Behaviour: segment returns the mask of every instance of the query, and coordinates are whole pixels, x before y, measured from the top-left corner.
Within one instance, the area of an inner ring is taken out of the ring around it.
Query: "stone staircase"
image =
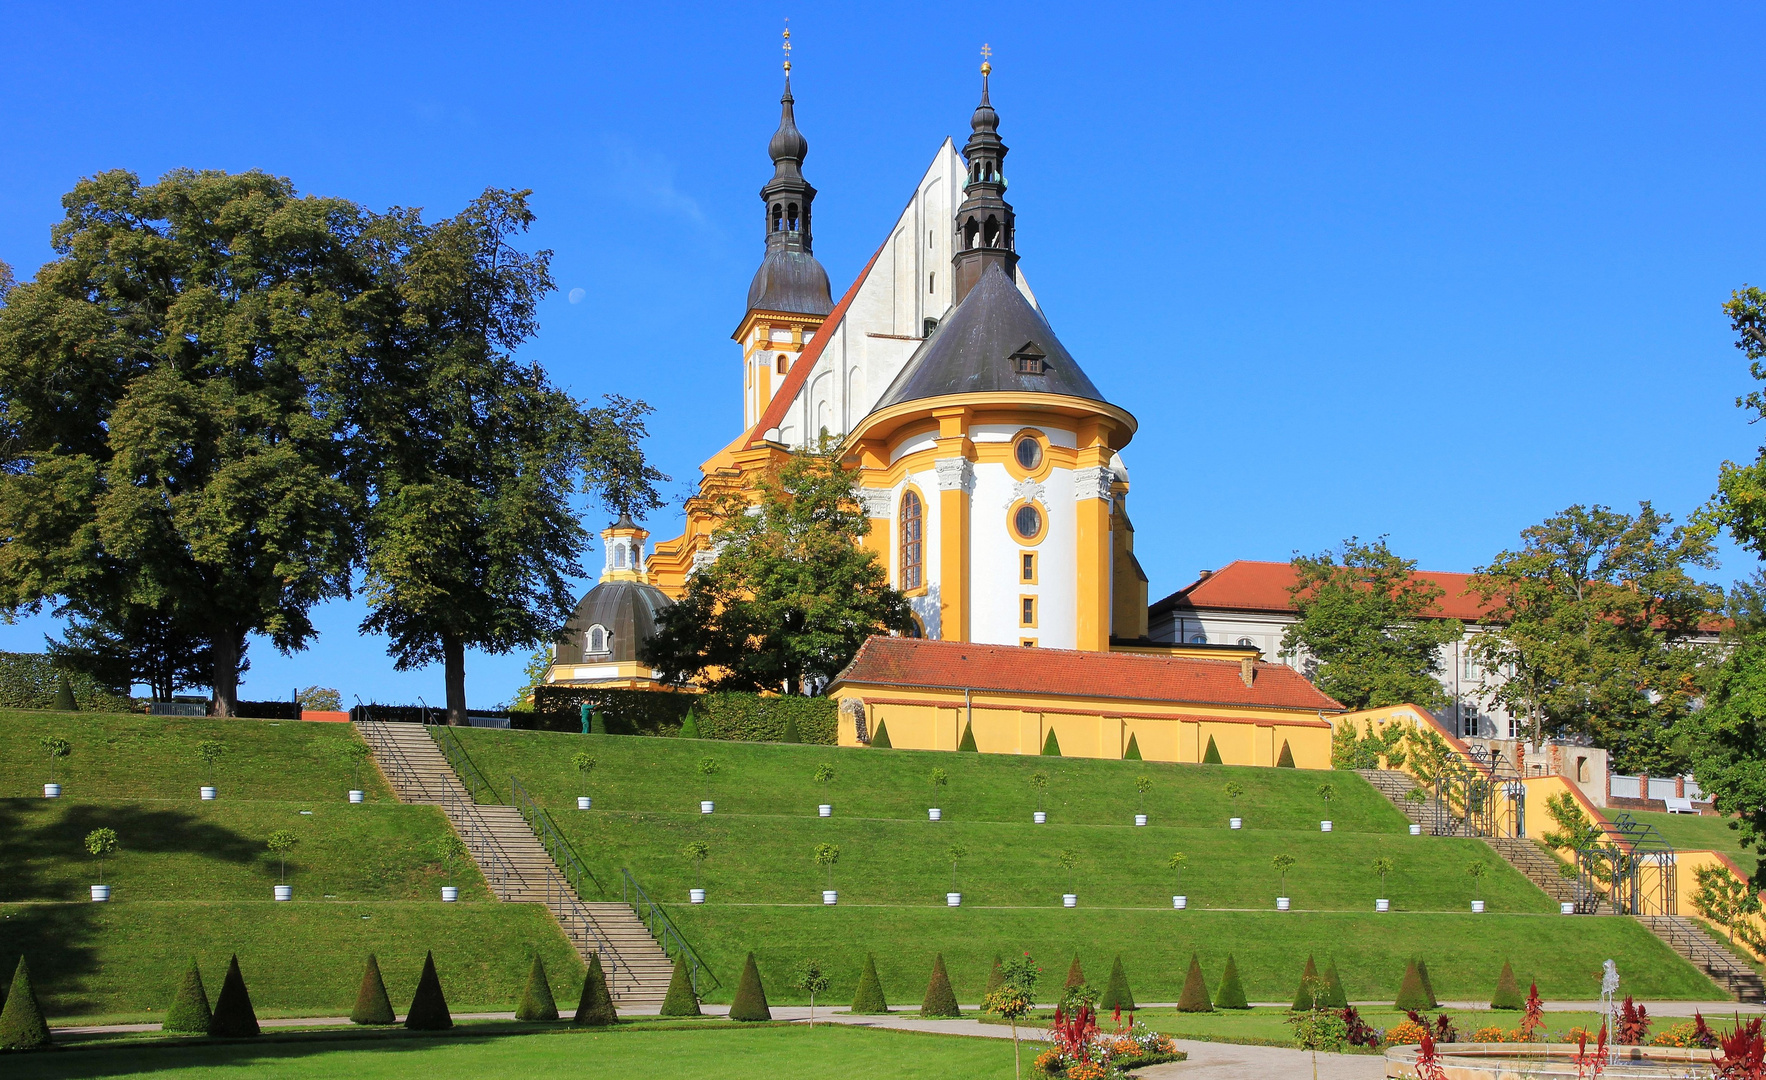
[[[1399,770],[1379,769],[1356,769],[1356,773],[1365,779],[1399,809],[1412,823],[1422,825],[1425,835],[1445,835],[1453,833],[1459,822],[1440,799],[1425,789],[1426,798],[1423,802],[1412,803],[1404,798],[1405,794],[1418,786],[1410,775]]]
[[[1743,1002],[1766,1002],[1766,980],[1709,936],[1699,924],[1683,916],[1638,916],[1639,921],[1671,947],[1720,986]]]
[[[1573,902],[1576,898],[1575,882],[1562,876],[1558,868],[1562,865],[1531,840],[1518,837],[1483,837],[1484,841],[1513,866],[1558,903]]]
[[[401,801],[441,806],[499,901],[545,903],[584,959],[599,951],[616,1006],[627,1009],[655,1009],[663,1003],[673,964],[634,910],[625,903],[585,903],[570,885],[516,807],[476,803],[422,724],[357,720],[355,725],[372,751],[373,758]],[[561,1011],[570,1011],[570,1003],[560,1002]]]

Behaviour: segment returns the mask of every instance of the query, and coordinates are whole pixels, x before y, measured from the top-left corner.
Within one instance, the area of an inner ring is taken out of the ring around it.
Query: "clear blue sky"
[[[1275,559],[1381,533],[1428,569],[1471,570],[1544,516],[1578,501],[1628,507],[1645,498],[1682,517],[1709,495],[1719,461],[1752,457],[1760,438],[1731,403],[1749,382],[1718,305],[1742,282],[1766,283],[1766,142],[1760,136],[1766,10],[1757,5],[1345,5],[690,5],[12,4],[0,40],[0,256],[26,278],[45,260],[59,198],[80,176],[119,167],[151,178],[173,167],[273,170],[313,193],[450,214],[488,185],[530,188],[560,287],[528,352],[580,396],[623,392],[656,406],[650,451],[681,493],[741,422],[740,367],[732,332],[759,256],[766,141],[776,123],[780,18],[792,17],[798,121],[812,145],[805,172],[817,187],[816,250],[841,292],[888,230],[942,137],[966,133],[981,42],[991,42],[1024,269],[1059,335],[1106,394],[1138,415],[1130,508],[1155,598],[1234,558]],[[335,603],[319,614],[324,636],[292,660],[256,641],[245,694],[272,698],[313,682],[388,701],[441,698],[440,669],[394,674],[379,642],[358,639],[359,604]],[[467,690],[479,705],[508,697],[524,657],[473,657]],[[0,628],[0,648],[38,649],[46,619]],[[678,506],[650,522],[659,538],[679,527]],[[1753,569],[1731,550],[1723,581]]]

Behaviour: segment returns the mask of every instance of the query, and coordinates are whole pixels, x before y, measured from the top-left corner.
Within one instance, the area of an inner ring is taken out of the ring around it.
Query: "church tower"
[[[815,190],[802,175],[801,167],[809,146],[796,125],[790,84],[789,31],[785,31],[785,86],[781,100],[781,119],[768,147],[776,172],[759,193],[764,205],[765,253],[749,289],[746,314],[732,337],[741,344],[744,361],[744,429],[753,427],[783,382],[792,360],[802,350],[834,306],[827,273],[813,255],[812,208]]]
[[[1016,278],[1015,223],[1014,210],[1004,197],[1007,185],[1002,166],[1008,149],[998,135],[999,116],[990,103],[988,82],[991,70],[990,62],[982,63],[983,85],[981,99],[971,118],[972,134],[961,152],[969,168],[964,185],[964,200],[955,214],[956,240],[953,251],[955,303],[960,304],[990,266],[998,266],[1009,281]]]

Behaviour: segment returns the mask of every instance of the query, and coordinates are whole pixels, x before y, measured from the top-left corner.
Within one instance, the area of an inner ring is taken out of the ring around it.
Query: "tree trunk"
[[[442,634],[447,723],[451,725],[465,725],[467,721],[463,642],[458,636]]]
[[[243,650],[243,637],[229,629],[218,632],[211,637],[211,646],[214,663],[213,686],[213,712],[215,716],[232,717],[237,714],[237,700],[239,665],[240,657]]]

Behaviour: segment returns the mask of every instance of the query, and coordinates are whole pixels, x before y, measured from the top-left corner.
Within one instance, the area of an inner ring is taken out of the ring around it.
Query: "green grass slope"
[[[1651,825],[1677,850],[1713,850],[1728,855],[1746,873],[1753,873],[1761,853],[1742,847],[1739,830],[1731,827],[1732,818],[1725,817],[1673,814],[1658,812],[1613,810],[1608,813],[1609,818],[1621,813],[1628,813],[1639,822]]]

